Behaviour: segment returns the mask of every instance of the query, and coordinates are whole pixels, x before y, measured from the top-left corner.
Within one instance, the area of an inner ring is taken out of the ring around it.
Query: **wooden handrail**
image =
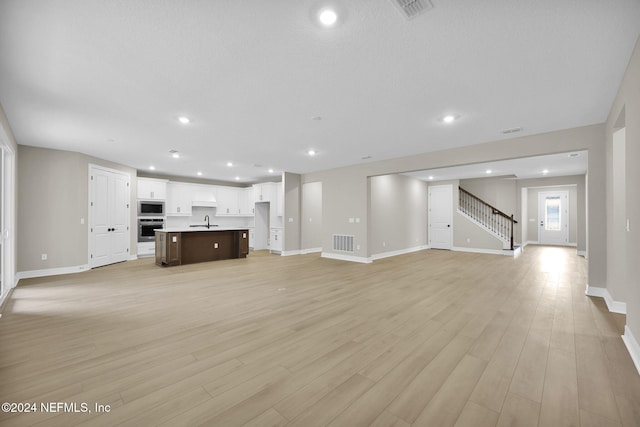
[[[508,215],[497,208],[488,203],[476,196],[460,187],[459,186],[459,190],[472,198],[473,198],[486,205],[492,209],[492,213],[500,215],[508,219],[514,221],[512,222],[516,224],[519,222],[513,218],[513,215]]]

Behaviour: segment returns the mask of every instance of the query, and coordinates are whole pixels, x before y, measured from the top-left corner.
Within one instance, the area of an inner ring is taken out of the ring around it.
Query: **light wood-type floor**
[[[640,424],[640,378],[622,342],[624,316],[609,313],[602,299],[585,297],[586,263],[573,249],[529,246],[519,258],[431,250],[380,260],[368,265],[322,259],[317,254],[285,257],[253,252],[249,258],[169,268],[156,267],[151,259],[138,260],[78,274],[22,281],[12,294],[0,320],[0,402],[86,402],[92,413],[54,413],[0,414],[0,425],[26,426],[116,425],[305,426],[594,426],[631,426]],[[94,404],[111,405],[109,414],[96,414]]]

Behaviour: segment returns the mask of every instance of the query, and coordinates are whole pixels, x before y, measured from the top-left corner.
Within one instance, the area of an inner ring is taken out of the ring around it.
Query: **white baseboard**
[[[577,253],[578,256],[581,256],[586,258],[587,251],[586,253],[586,251],[582,251],[578,250]]]
[[[393,251],[386,252],[370,256],[369,260],[373,261],[385,258],[406,254],[415,252],[423,250],[429,249],[428,245],[423,245],[410,248]]]
[[[135,255],[131,255],[128,260],[133,261],[133,260],[137,260],[138,258],[137,254]]]
[[[608,309],[610,312],[622,314],[626,314],[626,304],[627,303],[613,300],[607,288],[595,287],[587,284],[585,292],[586,295],[596,297],[600,297],[604,299]]]
[[[455,246],[450,249],[453,251],[466,252],[475,253],[488,254],[508,256],[514,256],[514,254],[520,252],[520,248],[517,249],[517,251],[494,249],[471,248],[463,247],[455,247]]]
[[[291,251],[283,251],[280,253],[282,257],[283,256],[287,256],[300,255],[302,252],[299,250],[293,250]]]
[[[368,258],[349,255],[338,254],[334,253],[322,252],[321,255],[322,258],[326,258],[346,261],[362,263],[371,263],[372,261]]]
[[[322,248],[320,247],[316,247],[318,248],[301,249],[301,254],[318,253],[322,252]]]
[[[88,264],[83,265],[70,267],[53,268],[49,269],[35,270],[19,272],[16,275],[16,280],[18,281],[22,279],[59,275],[77,273],[89,270],[90,268]]]
[[[631,331],[627,325],[625,325],[625,333],[621,336],[638,372],[640,375],[640,345],[633,335],[632,335]]]

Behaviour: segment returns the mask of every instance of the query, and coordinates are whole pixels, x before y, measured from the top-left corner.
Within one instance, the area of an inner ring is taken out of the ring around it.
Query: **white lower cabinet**
[[[278,252],[278,253],[282,252],[282,248],[283,246],[282,242],[283,236],[283,230],[280,228],[271,228],[270,233],[270,239],[269,248],[271,252]]]
[[[255,237],[255,233],[254,228],[249,228],[249,246],[252,250],[254,247]]]
[[[155,242],[139,242],[137,246],[137,254],[138,258],[155,256]]]

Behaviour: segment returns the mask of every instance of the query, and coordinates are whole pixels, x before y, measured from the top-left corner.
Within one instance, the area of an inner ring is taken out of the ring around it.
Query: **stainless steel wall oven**
[[[151,242],[155,241],[155,229],[160,229],[164,227],[164,218],[138,218],[138,242]]]

